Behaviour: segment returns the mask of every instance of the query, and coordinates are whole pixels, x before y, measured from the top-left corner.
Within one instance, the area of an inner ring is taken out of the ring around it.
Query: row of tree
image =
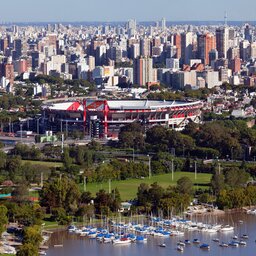
[[[189,123],[184,131],[180,132],[160,126],[155,126],[145,132],[146,127],[146,123],[132,123],[122,128],[119,137],[120,146],[126,148],[134,148],[146,152],[150,151],[159,152],[172,152],[179,156],[191,156],[199,158],[217,158],[217,157],[233,159],[252,159],[255,154],[256,156],[256,149],[255,145],[256,141],[256,129],[250,128],[247,126],[247,122],[242,120],[218,120],[201,124]]]
[[[184,211],[189,205],[191,201],[193,193],[193,184],[190,179],[186,177],[181,177],[177,182],[177,186],[173,187],[171,186],[165,189],[156,183],[150,185],[143,183],[138,187],[137,197],[137,201],[138,211],[149,214],[151,213],[159,215],[160,211],[164,216],[171,214],[178,214]]]

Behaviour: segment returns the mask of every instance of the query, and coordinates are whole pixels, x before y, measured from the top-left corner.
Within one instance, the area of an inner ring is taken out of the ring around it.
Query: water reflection
[[[235,214],[228,214],[215,217],[212,216],[197,218],[198,221],[211,223],[228,224],[235,226],[235,231],[230,233],[212,233],[204,234],[200,232],[186,232],[184,237],[172,237],[164,239],[160,238],[149,237],[147,243],[142,244],[116,245],[99,243],[94,239],[90,239],[73,234],[69,234],[64,231],[53,234],[49,244],[51,248],[47,251],[47,255],[52,256],[85,256],[83,255],[97,256],[101,255],[108,256],[140,256],[144,255],[151,256],[177,255],[181,254],[176,249],[178,240],[192,239],[198,238],[203,243],[208,243],[211,247],[210,251],[206,251],[199,249],[199,245],[190,244],[186,246],[182,255],[187,256],[199,256],[203,255],[226,256],[232,255],[237,256],[254,256],[256,247],[255,239],[256,237],[256,216],[248,215],[240,213]],[[246,246],[240,246],[236,248],[229,247],[225,248],[220,247],[217,242],[213,242],[213,238],[219,238],[221,242],[225,242],[227,243],[231,241],[233,236],[237,235],[239,239],[243,234],[247,234],[249,238]],[[157,245],[164,242],[166,244],[166,248],[161,248]],[[57,244],[63,244],[63,248],[54,248],[52,247]]]

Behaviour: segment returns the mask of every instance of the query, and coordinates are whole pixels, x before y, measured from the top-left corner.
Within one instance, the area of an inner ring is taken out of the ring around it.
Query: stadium
[[[45,130],[51,130],[55,132],[68,132],[76,130],[79,130],[92,137],[97,138],[117,138],[121,126],[134,122],[140,122],[144,124],[146,129],[147,129],[155,125],[161,125],[178,130],[182,130],[190,122],[200,122],[201,111],[202,103],[199,101],[189,102],[191,101],[167,101],[145,100],[112,100],[90,99],[82,99],[80,100],[56,102],[50,102],[43,105],[42,112],[42,123]]]

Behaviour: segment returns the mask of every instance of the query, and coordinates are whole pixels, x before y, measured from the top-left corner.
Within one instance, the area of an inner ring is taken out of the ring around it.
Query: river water
[[[64,231],[54,233],[51,238],[49,244],[50,248],[47,252],[47,256],[127,256],[140,256],[144,255],[149,256],[164,256],[168,255],[171,256],[175,255],[194,256],[208,255],[215,256],[256,256],[256,216],[239,213],[234,214],[227,214],[219,216],[213,222],[217,220],[219,224],[229,224],[235,226],[235,232],[207,234],[196,231],[192,232],[186,232],[184,237],[155,238],[150,236],[148,238],[148,242],[143,244],[138,244],[134,243],[127,245],[116,245],[100,243],[94,239],[90,239],[73,234],[68,234],[68,232]],[[246,240],[247,244],[246,246],[240,246],[236,248],[231,247],[225,248],[220,247],[218,243],[211,241],[215,238],[219,238],[221,242],[229,243],[234,235],[240,236],[246,233],[250,238]],[[179,252],[176,250],[178,241],[188,239],[192,240],[198,238],[203,243],[207,243],[211,247],[209,251],[201,250],[198,245],[191,244],[186,246],[183,252]],[[53,244],[63,244],[63,248],[54,248]],[[165,249],[158,246],[159,244],[164,242],[166,245]],[[202,221],[206,221],[204,218]],[[241,225],[241,219],[243,222]]]

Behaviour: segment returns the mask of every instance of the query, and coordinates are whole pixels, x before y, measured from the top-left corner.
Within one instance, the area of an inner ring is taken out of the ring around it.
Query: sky
[[[151,21],[160,20],[163,16],[168,21],[212,21],[216,20],[220,21],[224,20],[224,14],[227,10],[229,20],[238,21],[256,21],[256,0],[124,0],[39,0],[2,0],[0,3],[0,22],[34,22],[39,21],[43,22],[86,21],[125,21],[129,19],[134,18],[139,21]]]

